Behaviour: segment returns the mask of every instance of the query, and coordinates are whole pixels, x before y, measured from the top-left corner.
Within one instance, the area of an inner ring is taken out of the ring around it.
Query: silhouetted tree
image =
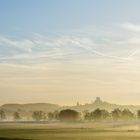
[[[128,109],[124,109],[122,112],[122,119],[126,120],[130,120],[134,118],[134,114]]]
[[[122,114],[121,110],[117,108],[118,109],[114,109],[111,113],[113,120],[117,120],[121,119],[122,115]]]
[[[6,115],[4,111],[2,110],[0,110],[0,120],[2,120],[6,119]]]
[[[46,115],[45,112],[41,111],[34,111],[32,115],[32,118],[37,121],[45,120],[46,119]]]
[[[102,116],[101,111],[99,108],[91,112],[91,116],[92,120],[97,120],[101,119],[101,114]]]
[[[57,120],[59,115],[59,112],[57,111],[53,111],[55,112],[49,112],[47,115],[49,120]]]
[[[108,111],[103,109],[104,110],[101,110],[102,115],[101,119],[103,119],[103,120],[108,118],[110,115]]]
[[[54,118],[56,121],[59,117],[59,111],[55,111],[53,112],[54,114]]]
[[[20,112],[14,112],[13,116],[14,120],[20,120],[21,118],[20,114],[18,113]]]
[[[104,110],[97,108],[99,109],[97,109],[92,112],[91,111],[91,116],[92,120],[103,120],[107,118],[108,116],[109,118],[109,115],[108,111],[107,111],[103,109]]]
[[[60,111],[58,116],[59,120],[61,120],[64,121],[62,120],[67,121],[74,121],[79,119],[79,112],[75,111],[76,110],[67,109],[65,110]]]
[[[84,120],[91,120],[91,113],[89,111],[85,110],[83,113]]]
[[[53,112],[49,112],[47,115],[49,120],[53,120],[54,118],[54,113]]]
[[[140,120],[140,110],[137,110],[137,116]]]

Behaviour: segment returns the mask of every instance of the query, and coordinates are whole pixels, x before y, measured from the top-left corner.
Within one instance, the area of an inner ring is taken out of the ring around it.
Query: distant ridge
[[[78,103],[77,105],[73,106],[61,106],[56,104],[46,103],[36,103],[20,104],[5,104],[1,106],[0,105],[0,109],[6,110],[9,111],[15,111],[20,110],[29,111],[40,110],[48,112],[52,111],[65,109],[69,108],[70,109],[74,109],[78,111],[82,111],[87,110],[91,111],[96,109],[97,108],[105,109],[109,111],[111,111],[116,108],[123,109],[129,109],[133,112],[136,112],[139,108],[140,110],[140,105],[120,105],[114,104],[104,101],[102,101],[100,97],[97,97],[93,103],[81,105]]]
[[[93,103],[89,104],[82,105],[74,106],[72,108],[80,111],[84,110],[88,110],[91,111],[97,108],[109,110],[107,111],[111,111],[115,109],[116,108],[118,108],[122,110],[124,109],[128,109],[132,111],[132,112],[136,112],[139,108],[140,110],[140,105],[122,105],[114,104],[104,101],[101,100],[100,97],[96,97],[96,99]]]
[[[60,108],[60,106],[56,104],[44,103],[30,103],[26,104],[5,104],[0,107],[0,109],[4,109],[10,111],[22,110],[29,111],[40,110],[47,111],[45,110],[50,111],[56,110]]]

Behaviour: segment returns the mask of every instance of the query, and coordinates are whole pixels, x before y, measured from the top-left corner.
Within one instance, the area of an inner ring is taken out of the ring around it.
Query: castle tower
[[[95,102],[93,102],[97,104],[102,102],[102,101],[100,97],[96,97]]]
[[[96,97],[96,100],[94,101],[100,102],[101,100],[101,98],[100,97]]]
[[[78,101],[76,106],[80,106],[79,102]]]

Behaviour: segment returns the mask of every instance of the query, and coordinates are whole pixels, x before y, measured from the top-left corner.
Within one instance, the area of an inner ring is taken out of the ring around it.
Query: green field
[[[138,123],[133,124],[129,123],[124,124],[122,123],[107,123],[109,122],[103,123],[98,123],[93,122],[91,123],[0,123],[0,139],[5,138],[14,138],[38,140],[140,140],[140,134],[139,127]]]

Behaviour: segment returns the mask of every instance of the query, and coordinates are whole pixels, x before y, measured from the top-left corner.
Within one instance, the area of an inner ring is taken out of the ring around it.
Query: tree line
[[[55,120],[64,121],[72,121],[85,120],[89,121],[96,120],[94,121],[101,120],[115,120],[113,121],[122,120],[129,120],[140,119],[140,110],[138,110],[136,114],[135,114],[128,109],[121,110],[117,108],[110,112],[104,109],[103,109],[98,108],[93,111],[87,111],[79,112],[75,110],[70,109],[66,109],[59,111],[57,111],[46,113],[43,111],[33,111],[31,116],[32,120],[37,121],[44,121],[46,120],[51,121]],[[18,121],[22,120],[22,115],[17,111],[13,113],[12,117],[14,121]],[[7,116],[4,110],[0,110],[0,120],[7,120]]]

